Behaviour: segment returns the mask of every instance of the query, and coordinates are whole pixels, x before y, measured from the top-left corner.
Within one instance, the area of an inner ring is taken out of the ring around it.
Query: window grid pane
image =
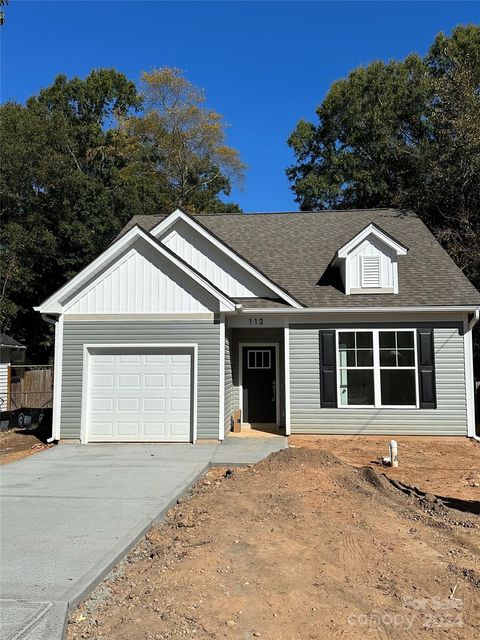
[[[338,352],[339,360],[339,400],[341,406],[415,406],[417,402],[415,348],[415,332],[411,330],[401,331],[381,331],[377,332],[378,340],[375,347],[377,360],[375,365],[373,337],[374,331],[345,331],[339,332]],[[380,397],[376,398],[374,379],[378,376],[379,384],[378,390]]]
[[[247,367],[250,369],[271,369],[271,352],[268,350],[249,350],[247,354]]]

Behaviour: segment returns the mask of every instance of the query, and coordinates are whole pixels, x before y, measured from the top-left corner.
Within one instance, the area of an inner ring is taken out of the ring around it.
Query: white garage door
[[[192,440],[191,425],[191,353],[134,353],[126,351],[121,353],[91,353],[89,378],[88,441],[148,441],[187,442]]]

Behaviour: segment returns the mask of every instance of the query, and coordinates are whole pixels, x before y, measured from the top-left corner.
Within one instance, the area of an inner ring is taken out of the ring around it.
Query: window
[[[338,331],[338,406],[368,406],[375,407],[402,406],[417,407],[416,347],[414,330],[369,330],[367,331]]]
[[[381,271],[380,256],[377,255],[373,256],[361,256],[361,288],[377,288],[381,287]]]
[[[380,372],[381,394],[381,405],[403,405],[410,406],[416,404],[416,378],[414,333],[410,331],[379,331]]]
[[[374,405],[374,373],[373,350],[373,332],[339,332],[339,362],[340,384],[340,404],[345,406],[352,405]]]
[[[248,350],[247,355],[247,365],[248,369],[271,369],[271,352],[268,350]]]

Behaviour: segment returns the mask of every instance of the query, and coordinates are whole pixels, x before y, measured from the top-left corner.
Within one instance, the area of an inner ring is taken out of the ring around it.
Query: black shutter
[[[337,402],[336,367],[336,343],[334,330],[322,330],[319,332],[320,350],[320,376],[321,408],[337,408]]]
[[[434,330],[430,328],[424,329],[417,329],[418,358],[419,392],[420,395],[419,402],[421,409],[435,409],[437,405],[436,398],[435,372],[434,349]]]

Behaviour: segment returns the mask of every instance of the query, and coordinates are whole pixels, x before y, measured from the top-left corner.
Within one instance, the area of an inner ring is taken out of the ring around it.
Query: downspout
[[[468,331],[472,331],[475,325],[476,325],[480,318],[480,310],[476,309],[472,315],[472,317],[468,324]],[[470,437],[475,441],[480,443],[480,436],[479,436],[475,434]]]
[[[42,314],[42,319],[44,320],[49,324],[53,325],[55,328],[55,336],[56,334],[56,326],[58,322],[58,319],[53,319],[46,314]],[[52,431],[51,436],[45,441],[49,444],[55,441],[56,439],[54,432],[55,430],[54,421],[53,416],[54,418],[54,409],[52,409]],[[54,381],[56,373],[54,365]],[[55,358],[54,363],[55,365]],[[54,388],[55,390],[55,385]]]
[[[480,317],[480,309],[476,309],[473,314],[471,319],[468,324],[468,330],[471,331],[478,321]]]

